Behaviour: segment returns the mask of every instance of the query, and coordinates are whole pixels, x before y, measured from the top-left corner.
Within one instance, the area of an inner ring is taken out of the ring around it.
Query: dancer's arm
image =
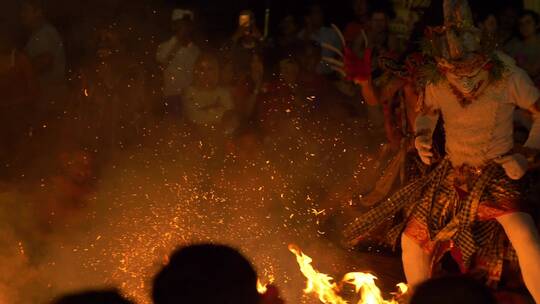
[[[433,156],[432,145],[432,141],[433,134],[438,122],[440,114],[439,110],[436,104],[436,96],[433,92],[433,88],[429,85],[426,89],[425,100],[424,99],[425,104],[421,113],[416,117],[415,124],[415,146],[422,161],[426,164],[431,164]]]
[[[515,68],[510,78],[509,89],[510,96],[515,104],[520,107],[529,111],[532,115],[533,121],[527,141],[521,148],[517,147],[514,149],[515,153],[501,157],[495,160],[498,163],[503,167],[508,177],[516,180],[521,179],[530,168],[537,166],[537,157],[540,150],[540,93],[524,70],[519,68]]]
[[[540,149],[540,97],[531,108],[528,109],[532,116],[533,122],[530,130],[529,135],[524,147],[532,150],[536,150],[537,154]]]
[[[388,83],[384,87],[384,91],[374,85],[371,75],[368,79],[361,81],[356,80],[355,83],[359,85],[361,89],[361,92],[365,102],[369,105],[376,105],[385,103],[392,99],[395,95],[404,85],[404,81],[396,77],[392,77]]]

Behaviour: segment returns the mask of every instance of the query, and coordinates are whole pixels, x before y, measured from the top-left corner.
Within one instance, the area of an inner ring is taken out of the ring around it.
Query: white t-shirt
[[[165,66],[163,74],[164,82],[164,96],[170,96],[181,95],[184,89],[191,85],[193,78],[193,71],[195,63],[199,55],[200,51],[198,47],[192,43],[184,47],[178,47],[176,37],[172,37],[172,38],[158,46],[156,57],[158,62]]]
[[[51,69],[40,74],[39,76],[41,83],[45,85],[56,84],[61,84],[65,82],[65,71],[66,61],[63,42],[57,30],[50,24],[46,23],[39,29],[33,32],[25,47],[25,51],[29,56],[31,58],[38,56],[45,53],[51,54],[53,57],[53,61]]]
[[[184,112],[189,120],[194,124],[203,126],[210,125],[215,125],[221,123],[223,117],[226,112],[232,109],[234,105],[230,93],[228,89],[223,87],[219,87],[209,90],[192,87],[190,86],[185,91],[183,95],[183,100]]]
[[[525,71],[512,64],[504,54],[499,54],[507,66],[508,70],[501,80],[491,84],[480,96],[469,105],[462,107],[453,93],[447,81],[442,81],[435,85],[426,86],[425,102],[427,106],[440,111],[444,120],[444,128],[446,135],[446,151],[454,166],[465,164],[473,166],[481,166],[488,161],[508,153],[513,147],[513,117],[516,106],[525,109],[530,109],[539,98],[540,94]]]

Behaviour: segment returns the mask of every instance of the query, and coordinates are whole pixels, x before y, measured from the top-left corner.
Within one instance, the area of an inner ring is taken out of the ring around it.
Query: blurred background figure
[[[166,112],[179,116],[182,106],[182,101],[181,96],[183,92],[193,81],[193,69],[196,60],[200,52],[199,48],[194,41],[194,14],[192,11],[183,9],[174,9],[172,13],[172,29],[174,33],[172,37],[158,46],[156,57],[157,61],[161,66],[163,70],[163,92],[165,99]]]
[[[3,124],[0,130],[0,160],[3,164],[0,170],[0,178],[9,176],[13,166],[13,162],[17,160],[19,153],[17,153],[18,145],[28,138],[31,126],[33,122],[34,107],[39,95],[38,81],[34,73],[31,62],[25,54],[17,50],[13,37],[6,27],[0,25],[0,120]]]
[[[237,75],[235,82],[230,88],[235,110],[236,116],[239,122],[239,128],[246,130],[253,126],[251,124],[258,97],[264,85],[265,77],[265,66],[263,62],[263,56],[259,53],[254,53],[249,56],[250,62],[250,69],[241,75]]]
[[[369,13],[368,26],[364,32],[354,37],[352,44],[352,49],[358,54],[362,54],[366,48],[370,48],[372,51],[372,68],[373,78],[377,78],[381,75],[382,71],[380,67],[378,58],[382,55],[388,56],[394,55],[390,45],[389,34],[389,22],[393,17],[393,13],[390,7],[382,4],[371,9]]]
[[[354,19],[347,24],[344,31],[344,36],[345,40],[349,43],[353,41],[358,35],[360,35],[362,30],[366,30],[368,26],[369,20],[369,9],[368,0],[352,0],[352,7],[354,14]]]
[[[244,10],[239,13],[238,18],[238,23],[237,28],[232,38],[233,44],[242,48],[249,49],[253,49],[257,47],[262,37],[261,33],[257,26],[254,13],[250,10]]]
[[[503,6],[499,10],[497,16],[499,28],[498,34],[500,38],[501,45],[505,45],[507,43],[514,37],[517,24],[520,12],[520,9],[518,5],[512,1],[504,1]]]
[[[335,30],[329,27],[325,26],[325,18],[323,9],[321,5],[316,3],[317,4],[312,4],[306,7],[303,15],[304,21],[304,26],[297,36],[305,42],[314,41],[321,46],[324,44],[328,44],[338,49],[342,49],[342,44],[338,35]],[[327,63],[322,60],[318,68],[318,73],[326,75],[333,73],[333,71]],[[327,49],[321,48],[321,58],[326,57],[335,58],[337,54]]]
[[[505,51],[514,58],[519,66],[527,71],[529,75],[537,85],[540,85],[540,36],[537,34],[540,27],[540,16],[534,11],[525,10],[520,15],[518,21],[519,37],[516,37],[509,42],[505,47]]]
[[[78,77],[79,83],[77,95],[78,102],[74,111],[77,115],[79,124],[77,136],[81,143],[88,144],[95,150],[105,154],[113,148],[122,148],[135,136],[139,135],[144,124],[142,117],[149,113],[151,106],[147,104],[147,98],[144,70],[128,47],[121,29],[117,23],[105,23],[97,27],[95,34],[95,49],[85,58]]]
[[[303,99],[299,96],[302,89],[299,85],[300,67],[296,57],[285,56],[279,60],[278,77],[264,87],[264,94],[258,101],[256,119],[264,137],[271,136],[278,137],[289,133],[294,127],[295,118],[299,117],[301,106]]]
[[[227,134],[233,133],[237,126],[236,115],[233,114],[234,106],[230,92],[226,87],[220,85],[219,81],[220,77],[220,68],[217,56],[210,53],[202,53],[197,59],[194,70],[194,80],[192,85],[186,88],[182,97],[183,101],[185,118],[200,131],[206,132],[217,130],[223,131]],[[221,125],[226,123],[226,126]]]
[[[302,42],[298,37],[299,27],[295,16],[291,14],[288,14],[280,20],[278,27],[279,31],[275,39],[274,52],[273,62],[274,62],[279,58],[287,54],[291,54],[298,50],[301,46]]]
[[[24,0],[21,5],[21,21],[24,27],[29,31],[30,35],[25,47],[25,52],[29,55],[35,70],[41,83],[45,87],[61,84],[65,82],[65,57],[62,39],[55,27],[50,24],[45,15],[43,3],[41,0]]]
[[[276,47],[283,49],[294,49],[299,44],[298,33],[299,30],[297,21],[295,16],[291,14],[287,14],[279,23],[279,33],[276,39]]]
[[[495,47],[502,47],[498,31],[499,28],[496,13],[490,10],[486,10],[478,14],[476,20],[477,26],[482,32],[483,37],[482,40],[486,47],[490,48]]]
[[[29,57],[42,89],[43,97],[41,101],[37,104],[37,111],[41,114],[56,113],[61,111],[62,104],[66,91],[65,74],[66,62],[62,38],[56,28],[47,20],[44,6],[42,0],[26,0],[21,3],[20,12],[21,23],[29,34],[24,50]]]
[[[262,47],[262,35],[257,26],[254,13],[250,10],[244,10],[239,13],[237,23],[237,28],[230,41],[230,46],[226,46],[230,52],[230,57],[233,71],[236,76],[237,81],[243,82],[248,81],[249,77],[248,77],[251,67],[251,59],[253,55],[259,53]]]

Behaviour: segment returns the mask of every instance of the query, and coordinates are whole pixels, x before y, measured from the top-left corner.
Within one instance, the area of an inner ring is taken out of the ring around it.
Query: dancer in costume
[[[365,102],[371,106],[382,105],[384,117],[384,127],[388,143],[382,146],[377,163],[389,161],[371,192],[358,197],[362,206],[373,206],[389,196],[398,187],[426,170],[415,152],[414,145],[414,122],[419,110],[419,99],[424,89],[424,83],[420,72],[424,59],[418,48],[423,27],[420,21],[420,12],[430,5],[430,0],[406,3],[396,2],[394,9],[397,13],[397,18],[390,23],[390,31],[393,41],[397,41],[396,46],[393,51],[386,52],[377,56],[377,65],[383,72],[379,77],[373,77],[372,46],[366,33],[362,30],[351,50],[344,44],[345,53],[342,62],[327,57],[323,58],[331,65],[333,69],[359,86]],[[341,36],[339,30],[334,27],[337,33]],[[327,45],[322,46],[326,48],[333,49]],[[361,53],[361,58],[356,55]]]
[[[496,285],[500,279],[504,262],[519,263],[525,284],[536,302],[540,302],[540,239],[532,217],[527,213],[522,201],[523,196],[522,179],[531,164],[535,162],[540,148],[540,94],[528,76],[505,54],[481,48],[480,31],[474,27],[470,9],[466,0],[444,0],[444,26],[428,29],[428,45],[433,57],[433,63],[425,65],[424,75],[429,75],[424,95],[424,106],[415,123],[415,146],[423,162],[434,167],[431,172],[411,182],[390,198],[358,218],[346,228],[345,235],[350,244],[355,244],[386,219],[395,223],[388,234],[388,241],[395,243],[401,238],[403,264],[408,283],[413,287],[430,277],[444,254],[450,252],[464,273],[472,268],[483,271],[488,284]],[[524,147],[514,147],[512,117],[517,106],[533,113],[534,122]],[[442,159],[435,158],[432,149],[432,133],[439,118],[443,118],[446,137],[446,156]]]

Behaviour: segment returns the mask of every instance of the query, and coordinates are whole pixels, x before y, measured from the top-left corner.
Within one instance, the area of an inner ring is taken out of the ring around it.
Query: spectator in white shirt
[[[180,9],[175,9],[172,14],[172,26],[174,34],[171,38],[158,46],[156,58],[163,70],[163,89],[167,111],[177,115],[182,107],[182,102],[181,97],[184,90],[192,83],[193,77],[193,70],[195,62],[199,55],[200,51],[193,41],[193,27],[194,15],[192,11]]]
[[[219,84],[220,69],[217,57],[212,54],[202,54],[198,59],[195,66],[194,80],[193,85],[189,87],[185,90],[183,98],[184,102],[184,110],[187,120],[201,130],[214,130],[218,129],[226,133],[232,133],[236,127],[237,121],[232,111],[234,106],[229,89]]]

